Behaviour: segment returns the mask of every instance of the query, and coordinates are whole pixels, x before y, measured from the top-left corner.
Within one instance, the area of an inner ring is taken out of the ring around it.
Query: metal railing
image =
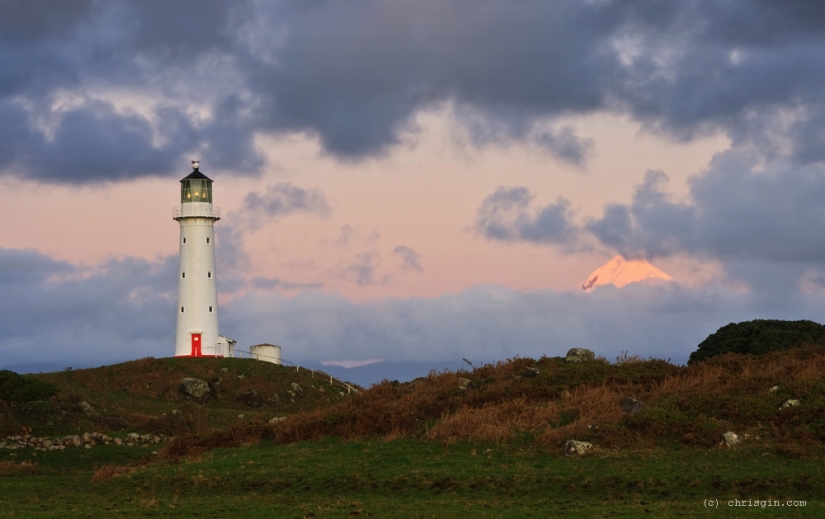
[[[173,219],[176,219],[186,217],[197,217],[214,218],[221,219],[221,207],[212,207],[210,212],[204,211],[198,211],[199,214],[183,214],[182,207],[180,206],[176,206],[172,208]]]
[[[348,394],[354,393],[360,395],[360,390],[340,379],[322,371],[304,367],[292,362],[279,357],[268,356],[263,354],[246,351],[242,350],[234,349],[234,354],[239,358],[243,359],[245,353],[252,360],[274,363],[279,365],[288,364],[298,372],[302,369],[310,372],[312,378],[316,378],[316,374],[325,379],[328,377],[331,387],[336,382],[347,389]]]

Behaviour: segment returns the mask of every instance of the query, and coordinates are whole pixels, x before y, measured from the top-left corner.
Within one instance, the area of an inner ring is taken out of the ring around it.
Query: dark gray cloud
[[[393,250],[393,255],[396,255],[400,257],[402,262],[401,269],[404,272],[423,272],[423,268],[421,265],[421,254],[416,251],[411,247],[403,245],[398,245]]]
[[[340,277],[359,286],[366,286],[386,283],[388,280],[387,276],[379,276],[378,271],[380,264],[380,255],[374,250],[364,252],[356,253],[340,271]]]
[[[556,202],[537,208],[532,207],[533,196],[526,187],[505,188],[501,186],[493,193],[484,199],[479,207],[473,227],[476,232],[488,239],[504,241],[525,241],[563,246],[572,251],[577,246],[578,228],[572,220],[571,202],[559,197]]]
[[[245,196],[243,204],[243,212],[238,215],[243,218],[246,225],[252,228],[258,227],[266,221],[285,216],[292,213],[302,213],[313,214],[323,217],[329,217],[330,209],[323,192],[318,189],[305,189],[286,182],[268,186],[262,193],[250,192]]]
[[[250,285],[256,289],[263,290],[271,290],[277,288],[281,288],[287,290],[309,290],[323,288],[323,283],[318,282],[306,283],[289,282],[276,278],[255,277],[255,278],[250,279]]]
[[[169,257],[153,262],[134,258],[112,259],[94,269],[90,269],[55,260],[37,252],[0,248],[1,275],[0,280],[0,346],[3,351],[3,366],[57,361],[63,365],[99,364],[151,355],[166,355],[174,329],[177,268],[177,258]]]
[[[420,110],[450,106],[477,144],[520,139],[542,147],[562,161],[583,166],[594,143],[553,121],[566,116],[604,111],[629,114],[650,130],[682,139],[723,131],[739,146],[755,144],[765,153],[787,151],[801,164],[823,160],[825,98],[821,92],[825,71],[819,64],[825,57],[822,7],[813,2],[696,1],[660,4],[645,1],[555,2],[498,0],[476,4],[434,2],[279,3],[206,1],[65,1],[48,9],[17,0],[0,5],[0,128],[14,141],[0,145],[0,173],[57,182],[82,183],[140,175],[178,175],[177,165],[195,153],[216,168],[239,174],[254,174],[264,162],[254,143],[255,134],[301,132],[318,137],[325,151],[346,160],[383,153],[403,138]],[[135,113],[101,105],[102,100],[117,101],[118,92],[153,100]],[[75,99],[67,110],[65,96]]]

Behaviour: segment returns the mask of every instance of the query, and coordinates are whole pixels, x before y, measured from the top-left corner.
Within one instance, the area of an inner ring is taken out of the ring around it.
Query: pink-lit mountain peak
[[[627,260],[618,255],[591,273],[580,285],[583,290],[590,291],[601,285],[612,284],[619,288],[635,282],[642,282],[651,278],[669,281],[673,279],[670,275],[655,267],[645,260]]]

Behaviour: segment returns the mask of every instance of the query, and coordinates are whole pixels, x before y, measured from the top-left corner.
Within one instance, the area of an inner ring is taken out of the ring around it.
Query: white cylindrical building
[[[193,172],[181,180],[181,206],[174,209],[174,219],[180,223],[180,268],[178,273],[179,287],[175,356],[223,356],[224,352],[220,349],[217,311],[216,264],[215,256],[214,223],[220,219],[220,210],[212,206],[212,180],[199,171],[199,161],[192,161]]]

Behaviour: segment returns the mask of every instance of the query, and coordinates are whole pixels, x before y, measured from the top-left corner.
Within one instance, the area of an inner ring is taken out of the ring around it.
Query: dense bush
[[[23,402],[47,399],[54,395],[56,391],[55,387],[49,384],[30,377],[20,375],[12,371],[6,370],[0,370],[0,400]]]
[[[754,320],[745,322],[728,324],[706,338],[690,356],[688,364],[727,353],[754,354],[762,354],[774,351],[786,350],[793,347],[809,344],[825,345],[825,326],[806,320],[794,321],[772,320]]]

